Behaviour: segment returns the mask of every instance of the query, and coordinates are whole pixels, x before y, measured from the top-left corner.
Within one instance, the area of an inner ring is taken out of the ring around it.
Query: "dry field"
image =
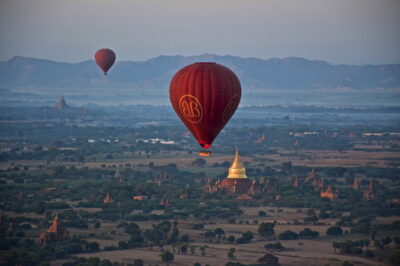
[[[384,151],[364,151],[346,150],[342,152],[329,150],[299,150],[295,151],[279,150],[279,154],[268,155],[262,156],[265,158],[275,160],[274,164],[290,161],[295,165],[303,166],[303,165],[319,167],[319,166],[334,167],[357,167],[364,166],[387,167],[388,163],[396,165],[400,168],[400,152]]]
[[[184,266],[190,266],[197,262],[214,266],[225,265],[229,260],[226,253],[233,246],[236,250],[237,261],[249,264],[254,263],[265,254],[264,244],[276,242],[263,240],[257,233],[258,225],[253,223],[247,224],[228,224],[218,220],[207,221],[203,230],[192,230],[192,225],[201,222],[196,220],[178,220],[178,227],[181,235],[187,234],[196,241],[191,244],[197,247],[194,255],[185,255],[175,254],[175,259],[171,265]],[[381,263],[361,257],[335,254],[332,245],[332,241],[343,241],[351,236],[346,236],[335,238],[327,237],[325,233],[329,225],[300,225],[286,224],[287,221],[299,220],[305,217],[306,209],[301,209],[301,213],[296,208],[282,208],[283,212],[276,212],[276,208],[270,207],[249,207],[243,209],[244,213],[239,219],[252,221],[257,219],[259,223],[263,221],[277,221],[275,228],[276,235],[286,230],[291,230],[297,233],[307,227],[320,233],[320,237],[315,240],[285,240],[279,241],[287,250],[279,252],[272,252],[278,257],[282,265],[340,265],[343,260],[351,261],[359,265],[386,265]],[[158,247],[151,248],[139,248],[78,255],[86,257],[97,257],[131,264],[137,258],[143,259],[146,265],[165,265],[160,260],[159,256],[163,251]],[[121,228],[117,228],[117,223],[102,223],[101,228],[97,229],[91,227],[88,231],[84,230],[71,230],[71,234],[86,234],[90,231],[96,233],[96,237],[87,238],[88,240],[98,242],[102,248],[113,245],[117,246],[119,240],[127,240],[128,237]],[[207,230],[213,230],[218,227],[222,228],[225,232],[225,237],[232,235],[239,237],[243,232],[250,231],[254,234],[253,240],[247,244],[236,245],[228,244],[222,239],[214,239],[213,243],[205,242],[203,234]],[[154,222],[136,222],[142,230],[151,228]],[[266,211],[269,217],[260,219],[257,215],[260,210]],[[199,246],[206,246],[206,256],[201,256]],[[165,246],[163,250],[173,250],[172,246]],[[52,265],[61,265],[62,261],[55,261]],[[274,213],[267,211],[271,209],[275,209]],[[326,221],[333,224],[336,220]],[[113,239],[104,239],[109,236]]]
[[[291,160],[294,165],[305,165],[313,167],[325,166],[328,167],[360,167],[364,166],[385,167],[400,167],[400,152],[386,151],[384,149],[367,151],[351,150],[346,150],[341,152],[330,150],[296,150],[278,149],[278,154],[254,155],[259,158],[263,158],[269,160],[266,165],[277,165]],[[33,169],[39,165],[53,166],[62,164],[68,166],[96,168],[117,166],[121,164],[130,164],[137,167],[138,164],[147,165],[151,162],[157,165],[166,165],[172,163],[183,169],[195,172],[200,171],[210,170],[212,175],[227,169],[213,168],[193,168],[192,161],[199,157],[195,154],[189,155],[173,154],[169,154],[164,156],[157,156],[148,158],[144,157],[132,157],[110,160],[99,160],[95,162],[87,162],[83,163],[71,162],[52,162],[47,165],[45,161],[39,160],[34,160],[8,161],[0,162],[0,169],[5,170],[11,167],[20,166],[31,166]],[[232,162],[234,155],[226,155],[214,154],[212,157],[205,158],[209,166],[215,163]],[[242,162],[252,162],[252,157],[241,156]]]
[[[386,265],[384,264],[358,257],[334,254],[330,242],[307,240],[302,240],[303,245],[298,245],[299,241],[281,241],[282,244],[291,250],[279,252],[274,252],[274,255],[278,257],[281,265],[340,265],[342,261],[346,260],[354,262],[360,265]],[[197,262],[203,265],[208,264],[214,266],[222,266],[231,260],[227,258],[227,252],[232,247],[236,248],[236,253],[237,261],[247,264],[256,263],[258,258],[262,257],[265,254],[263,249],[264,241],[260,242],[253,242],[248,244],[236,245],[201,243],[195,243],[199,246],[207,245],[205,256],[201,256],[198,247],[195,255],[186,255],[174,254],[174,261],[171,265],[184,266],[190,266]],[[124,250],[102,252],[91,254],[83,254],[79,255],[87,258],[95,256],[100,258],[127,263],[133,263],[134,260],[139,258],[145,261],[145,265],[166,265],[160,261],[161,249],[157,247],[152,249],[148,248],[139,248]],[[172,251],[172,247],[166,245],[163,249]],[[54,262],[53,265],[61,265],[61,263]]]

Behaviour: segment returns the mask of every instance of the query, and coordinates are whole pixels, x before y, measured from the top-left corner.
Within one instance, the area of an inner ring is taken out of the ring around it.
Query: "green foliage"
[[[218,235],[219,238],[220,236],[225,234],[225,231],[221,228],[216,228],[214,231],[215,234]]]
[[[332,236],[338,236],[343,234],[343,229],[342,231],[341,227],[335,226],[328,228],[326,232],[327,235]]]
[[[354,264],[349,262],[350,261],[343,261],[341,264],[341,266],[354,266]]]
[[[253,238],[253,234],[249,231],[248,231],[244,233],[242,233],[242,236],[236,240],[237,245],[238,244],[242,244],[250,242]]]
[[[285,247],[283,246],[282,245],[280,242],[275,242],[277,243],[268,243],[264,245],[264,248],[267,249],[277,250],[282,251],[280,250],[285,250]]]
[[[260,210],[258,214],[260,217],[266,217],[267,215],[265,211],[261,210]]]
[[[395,251],[391,254],[390,259],[391,263],[393,263],[395,265],[400,265],[400,251]]]
[[[277,257],[271,254],[267,253],[264,256],[259,258],[258,261],[259,262],[264,264],[262,265],[275,266],[280,266],[279,261],[278,257]]]
[[[275,223],[263,222],[259,225],[258,229],[258,233],[262,236],[267,237],[273,236],[275,234],[274,229]]]
[[[216,236],[216,235],[213,231],[209,230],[205,232],[204,235],[206,238],[215,238]]]
[[[192,227],[193,230],[200,230],[204,228],[204,224],[194,224]]]
[[[191,164],[192,166],[197,167],[204,167],[207,163],[207,161],[203,158],[196,158]]]
[[[161,254],[160,255],[162,261],[168,263],[174,260],[174,256],[171,252],[167,251],[166,251]]]
[[[224,265],[227,266],[248,266],[245,264],[243,264],[239,262],[228,262]]]
[[[292,231],[288,230],[285,231],[280,234],[279,235],[279,239],[282,240],[293,240],[298,239],[298,234]]]
[[[317,238],[319,236],[319,232],[311,230],[310,228],[304,228],[303,230],[299,232],[298,236],[300,237],[298,238]]]

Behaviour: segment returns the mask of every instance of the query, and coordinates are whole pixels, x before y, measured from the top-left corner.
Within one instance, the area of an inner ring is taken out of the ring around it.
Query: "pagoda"
[[[354,179],[353,185],[353,189],[356,190],[360,190],[361,187],[359,181],[357,177]]]
[[[169,198],[170,197],[164,196],[163,196],[160,202],[160,205],[165,206],[171,205],[172,202],[171,201]]]
[[[338,190],[333,190],[330,184],[325,191],[321,191],[320,193],[320,197],[323,198],[327,198],[331,200],[332,201],[338,199],[338,193],[339,195]]]
[[[321,178],[319,177],[314,168],[312,170],[307,176],[305,180],[305,182],[311,183],[316,189],[317,190],[321,190],[323,186],[323,183]]]
[[[111,199],[109,194],[108,192],[105,198],[104,197],[103,203],[107,204],[110,203],[111,203]]]
[[[369,184],[369,185],[368,189],[364,192],[364,199],[369,200],[371,200],[372,201],[377,199],[377,195],[375,190],[373,181],[371,180]]]
[[[66,103],[64,98],[62,94],[61,97],[58,103],[55,105],[54,106],[55,109],[62,109],[70,107],[66,104]]]
[[[45,244],[64,241],[69,239],[69,234],[67,230],[61,226],[60,222],[59,221],[57,213],[55,217],[52,224],[47,231],[46,231],[41,234],[40,233],[39,240],[40,244]]]
[[[299,187],[300,185],[300,183],[297,177],[296,177],[292,183],[292,186],[295,187]]]
[[[242,194],[247,193],[252,186],[252,181],[246,176],[246,170],[240,161],[238,151],[236,151],[235,157],[233,162],[228,172],[228,176],[222,182],[218,184],[218,189],[222,190],[228,193],[238,194]]]

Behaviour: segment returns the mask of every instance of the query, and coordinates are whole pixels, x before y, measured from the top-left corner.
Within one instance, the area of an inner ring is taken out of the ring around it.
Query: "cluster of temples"
[[[372,201],[377,199],[377,195],[374,185],[373,181],[371,180],[369,184],[368,188],[364,193],[363,195],[365,200],[369,200]]]
[[[364,191],[363,196],[365,200],[371,200],[369,201],[377,200],[377,194],[375,189],[374,182],[371,180],[370,180],[368,188]],[[361,191],[361,186],[358,178],[356,178],[354,179],[353,188],[354,190]]]
[[[228,175],[225,179],[221,180],[213,181],[209,178],[206,179],[206,184],[204,190],[209,193],[214,193],[219,192],[231,194],[237,194],[241,195],[236,199],[249,200],[253,199],[250,195],[260,192],[270,190],[268,182],[266,178],[263,178],[259,183],[255,180],[251,180],[247,177],[245,168],[242,164],[240,160],[238,151],[236,151],[235,157],[231,166],[228,171]]]
[[[69,234],[67,230],[63,227],[61,225],[58,218],[58,215],[56,215],[51,226],[44,232],[40,234],[39,239],[39,243],[42,244],[46,244],[51,243],[64,241],[69,239]]]
[[[163,182],[170,180],[170,177],[167,172],[165,168],[163,174],[161,174],[157,176],[153,177],[153,179],[157,184],[159,188]]]
[[[312,169],[312,170],[307,176],[304,182],[309,183],[315,188],[315,191],[319,192],[321,198],[327,198],[331,200],[335,200],[339,198],[339,192],[337,189],[333,189],[331,185],[328,185],[325,190],[324,187],[324,183],[320,176],[317,173],[315,169]],[[294,182],[293,186],[299,186],[299,182],[297,178],[296,178]]]
[[[304,182],[310,184],[316,188],[314,189],[320,193],[320,197],[324,198],[328,198],[332,200],[335,200],[339,198],[339,192],[337,189],[333,189],[331,185],[328,185],[324,190],[324,183],[322,179],[318,175],[314,168],[307,176]],[[372,201],[377,199],[377,194],[374,186],[374,182],[370,181],[368,188],[363,193],[364,200],[368,200]],[[361,186],[358,178],[355,178],[352,186],[354,190],[361,191]],[[298,178],[295,178],[292,184],[293,186],[298,187],[300,186],[300,182]]]

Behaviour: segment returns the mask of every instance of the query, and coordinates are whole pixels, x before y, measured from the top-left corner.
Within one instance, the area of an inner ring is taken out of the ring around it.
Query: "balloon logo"
[[[207,63],[195,63],[187,66],[181,69],[175,74],[170,83],[170,99],[173,107],[178,116],[203,148],[209,148],[216,137],[233,115],[239,105],[241,97],[241,87],[240,82],[235,73],[228,68],[219,64],[205,62]]]
[[[223,121],[227,122],[236,110],[238,105],[239,105],[240,101],[240,96],[238,95],[234,95],[230,100],[226,106],[226,107],[223,114]]]
[[[180,112],[186,120],[187,121],[193,124],[197,123],[201,121],[203,117],[203,110],[201,105],[197,98],[191,95],[184,95],[180,98],[179,103]]]
[[[115,53],[111,50],[106,48],[105,48],[98,50],[95,54],[95,60],[98,66],[103,70],[105,76],[106,74],[107,76],[107,71],[111,68],[115,61],[116,57]]]

